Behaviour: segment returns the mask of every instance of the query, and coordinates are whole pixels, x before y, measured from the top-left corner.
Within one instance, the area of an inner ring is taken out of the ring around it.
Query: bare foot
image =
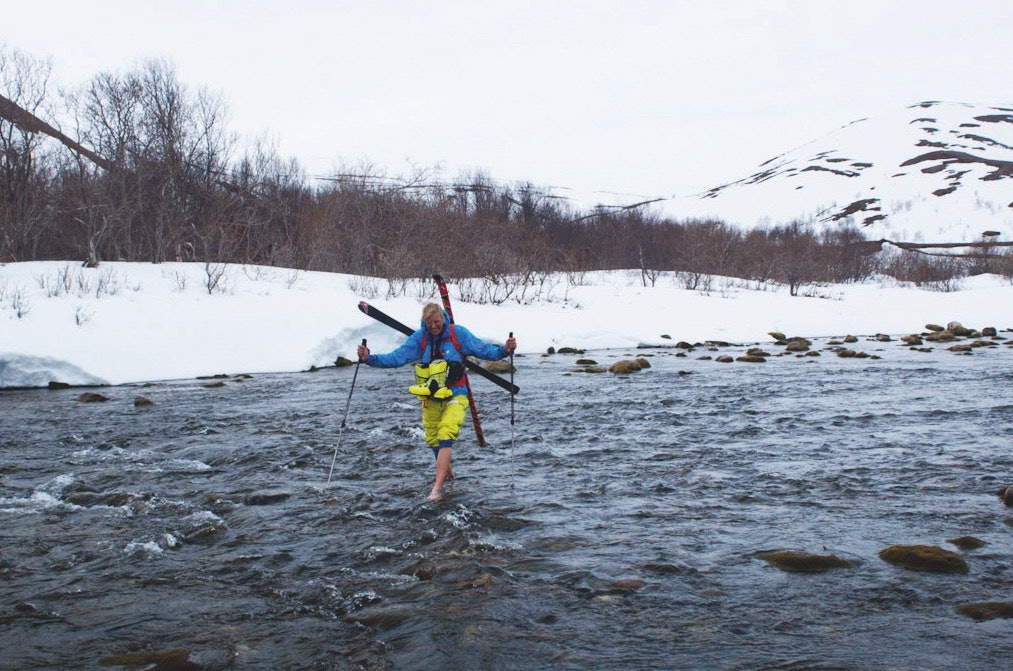
[[[444,498],[444,494],[441,488],[433,488],[426,500],[435,502],[440,501]]]

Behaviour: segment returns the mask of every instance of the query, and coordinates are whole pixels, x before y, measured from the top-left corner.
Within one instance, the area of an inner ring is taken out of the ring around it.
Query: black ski
[[[406,335],[411,335],[414,330],[378,309],[370,305],[365,301],[361,301],[358,306],[360,311],[382,323]],[[519,387],[491,372],[469,359],[465,359],[465,363],[467,367],[476,373],[513,394],[519,393]]]

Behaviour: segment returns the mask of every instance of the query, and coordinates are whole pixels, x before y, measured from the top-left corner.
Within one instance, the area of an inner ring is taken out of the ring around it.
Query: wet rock
[[[389,605],[379,605],[369,606],[345,615],[343,619],[347,622],[357,623],[366,626],[373,627],[383,630],[391,629],[417,617],[417,610],[415,606],[393,604]]]
[[[587,366],[596,366],[598,362],[593,359],[577,359],[575,363],[578,365]]]
[[[205,388],[220,388],[225,386],[225,381],[221,380],[216,381],[212,382],[201,385]]]
[[[855,343],[859,342],[857,337],[852,335],[848,335],[843,338],[843,342],[851,344],[851,343]]]
[[[991,337],[993,338],[998,336],[997,329],[994,327],[984,327],[981,332],[982,336],[987,337]]]
[[[951,551],[939,547],[924,545],[894,545],[879,551],[879,557],[889,563],[912,570],[937,573],[955,573],[966,574],[969,569],[966,561],[959,555]]]
[[[9,624],[17,621],[26,619],[37,623],[46,622],[66,622],[65,618],[58,613],[41,608],[34,603],[21,601],[15,604],[13,608],[13,612],[8,612],[0,611],[0,624]]]
[[[833,555],[820,555],[799,551],[778,551],[756,555],[758,558],[777,568],[787,571],[809,573],[821,572],[838,568],[853,568],[856,563]]]
[[[131,494],[124,492],[106,492],[100,493],[88,491],[77,491],[67,493],[64,497],[64,501],[78,506],[87,507],[97,505],[101,505],[111,507],[121,507],[130,503],[135,498]]]
[[[76,400],[83,403],[100,402],[105,402],[110,400],[110,398],[102,394],[94,392],[87,392],[78,396]]]
[[[677,563],[667,562],[654,562],[643,565],[644,570],[660,574],[692,574],[699,573],[699,570],[686,563],[681,562]]]
[[[717,362],[724,363],[730,363],[734,362],[734,358],[729,355],[721,355],[713,359]]]
[[[763,356],[746,354],[738,357],[734,360],[739,362],[754,363],[764,363],[768,360]]]
[[[875,334],[874,339],[879,342],[891,342],[892,340],[891,336],[884,334]]]
[[[244,501],[245,505],[254,506],[273,505],[285,501],[291,497],[291,492],[261,492],[248,495]]]
[[[68,389],[71,385],[67,383],[58,381],[50,381],[47,386],[49,390],[53,390]]]
[[[470,580],[469,585],[473,588],[483,588],[491,586],[495,581],[494,577],[489,573],[483,573],[478,576]]]
[[[184,542],[192,544],[210,545],[216,542],[227,534],[228,528],[226,524],[222,523],[215,523],[206,525],[188,533],[182,537]]]
[[[625,578],[614,580],[610,586],[612,590],[616,590],[624,592],[631,592],[641,589],[646,583],[645,581],[634,578]]]
[[[812,342],[804,338],[792,338],[786,342],[785,347],[786,351],[791,352],[804,352],[809,350],[812,345]]]
[[[925,329],[931,332],[941,332],[945,330],[945,327],[934,323],[930,323],[925,325]]]
[[[650,363],[645,358],[641,357],[633,360],[621,360],[614,363],[609,367],[608,371],[617,374],[630,374],[650,367]]]
[[[786,341],[787,337],[781,332],[773,331],[768,333],[775,341],[780,342]]]
[[[149,651],[108,656],[99,660],[100,664],[107,666],[120,666],[132,669],[149,669],[153,671],[201,671],[206,668],[196,662],[190,660],[190,650],[184,649],[171,649],[160,651]]]
[[[338,356],[335,360],[334,364],[336,368],[348,367],[353,365],[353,361],[347,358],[342,356]]]
[[[501,360],[499,361],[491,361],[486,363],[484,367],[491,372],[499,374],[504,374],[516,371],[516,368],[511,364],[509,360]]]
[[[143,396],[136,396],[134,400],[134,407],[146,407],[153,406],[154,402],[147,398]]]
[[[1013,485],[1012,485],[1001,488],[997,493],[999,497],[1007,507],[1013,507]]]
[[[961,605],[956,608],[957,612],[978,621],[983,621],[1003,618],[1008,619],[1013,618],[1013,602],[981,602]]]
[[[962,536],[957,538],[949,539],[946,541],[964,551],[979,549],[988,543],[972,536]]]
[[[869,353],[849,349],[847,348],[842,348],[836,351],[837,357],[844,358],[869,358]]]
[[[952,321],[947,324],[946,330],[958,337],[967,337],[974,333],[973,329],[965,327],[959,322]]]
[[[956,335],[951,332],[943,330],[945,331],[931,333],[925,337],[925,340],[931,342],[952,342],[958,339]]]
[[[909,346],[919,346],[923,345],[923,340],[921,336],[917,334],[911,334],[900,338],[901,342]]]

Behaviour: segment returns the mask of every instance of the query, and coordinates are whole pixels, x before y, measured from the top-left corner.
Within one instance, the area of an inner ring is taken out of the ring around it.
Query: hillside
[[[751,175],[683,200],[685,213],[695,216],[713,216],[744,226],[804,219],[827,227],[852,222],[869,238],[913,242],[977,242],[985,231],[998,231],[997,241],[1013,242],[1013,105],[989,106],[934,101],[920,103],[881,115],[850,122],[825,136],[766,161]]]

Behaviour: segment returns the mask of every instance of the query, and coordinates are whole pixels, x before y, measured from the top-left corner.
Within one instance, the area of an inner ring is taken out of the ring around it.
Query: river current
[[[1013,657],[1013,619],[974,620],[956,611],[961,604],[1013,600],[1013,512],[995,494],[1013,481],[1013,350],[1008,346],[976,349],[973,355],[913,351],[899,344],[868,340],[854,346],[880,358],[841,359],[819,342],[820,357],[780,356],[763,363],[717,363],[716,352],[660,349],[517,357],[517,402],[483,378],[471,379],[488,445],[479,447],[466,421],[445,502],[427,503],[434,458],[423,442],[408,369],[333,368],[312,372],[97,388],[109,401],[81,403],[81,389],[0,392],[0,669],[693,669],[925,669],[1003,669]],[[970,567],[966,574],[923,573],[888,564],[877,553],[892,544],[929,544],[961,553]],[[774,549],[830,554],[852,561],[853,567],[814,573],[784,572],[757,557]],[[602,364],[640,355],[652,366],[630,375],[582,372],[577,357]],[[979,550],[959,550],[947,541],[966,535],[986,542]]]

